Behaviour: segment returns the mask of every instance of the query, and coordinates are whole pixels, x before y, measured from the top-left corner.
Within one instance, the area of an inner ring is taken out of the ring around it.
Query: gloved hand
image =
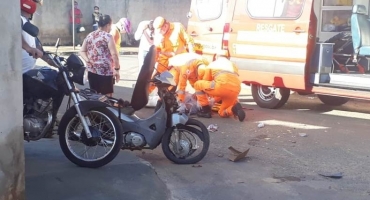
[[[178,107],[177,111],[181,113],[185,113],[187,109],[187,108],[185,104],[186,103],[179,103],[179,107]]]

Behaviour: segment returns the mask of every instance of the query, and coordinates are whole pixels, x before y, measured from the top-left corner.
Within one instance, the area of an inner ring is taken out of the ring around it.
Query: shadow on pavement
[[[64,155],[60,149],[58,140],[55,135],[53,139],[45,139],[35,142],[25,143],[26,177],[26,194],[27,200],[39,200],[43,199],[62,200],[79,200],[83,199],[106,200],[124,200],[151,199],[168,199],[168,191],[165,184],[159,179],[154,170],[149,166],[143,163],[132,153],[125,151],[121,151],[114,161],[107,165],[97,169],[80,168],[69,161]]]

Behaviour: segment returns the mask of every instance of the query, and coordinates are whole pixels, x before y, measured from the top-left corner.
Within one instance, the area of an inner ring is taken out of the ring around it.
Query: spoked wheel
[[[177,164],[193,164],[198,162],[204,158],[208,151],[210,142],[209,132],[203,123],[194,119],[189,119],[185,126],[180,124],[175,127],[167,129],[167,130],[162,139],[162,149],[166,157],[173,162]],[[175,141],[178,140],[178,142]]]
[[[113,113],[106,108],[96,108],[92,110],[86,115],[90,121],[91,125],[89,127],[92,137],[88,138],[79,117],[78,116],[74,107],[71,107],[65,114],[61,120],[58,129],[59,137],[59,141],[63,152],[68,159],[75,164],[81,167],[96,168],[106,165],[116,157],[121,148],[123,139],[122,128],[119,120]]]

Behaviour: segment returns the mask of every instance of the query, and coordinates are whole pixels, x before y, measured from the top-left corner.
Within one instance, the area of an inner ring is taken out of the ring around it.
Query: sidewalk
[[[58,48],[58,52],[64,54],[68,54],[75,53],[79,52],[79,51],[81,47],[77,47],[73,48],[73,46],[61,46]],[[137,55],[138,53],[138,47],[121,47],[120,51],[120,55]],[[43,46],[44,50],[46,51],[55,52],[55,50],[56,50],[54,46]]]

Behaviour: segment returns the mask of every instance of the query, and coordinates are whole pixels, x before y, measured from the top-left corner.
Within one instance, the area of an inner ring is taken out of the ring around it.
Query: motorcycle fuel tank
[[[23,92],[25,96],[28,96],[39,99],[47,99],[49,98],[58,91],[58,89],[56,81],[58,76],[58,72],[52,69],[48,68],[42,68],[38,69],[33,69],[23,74]]]

